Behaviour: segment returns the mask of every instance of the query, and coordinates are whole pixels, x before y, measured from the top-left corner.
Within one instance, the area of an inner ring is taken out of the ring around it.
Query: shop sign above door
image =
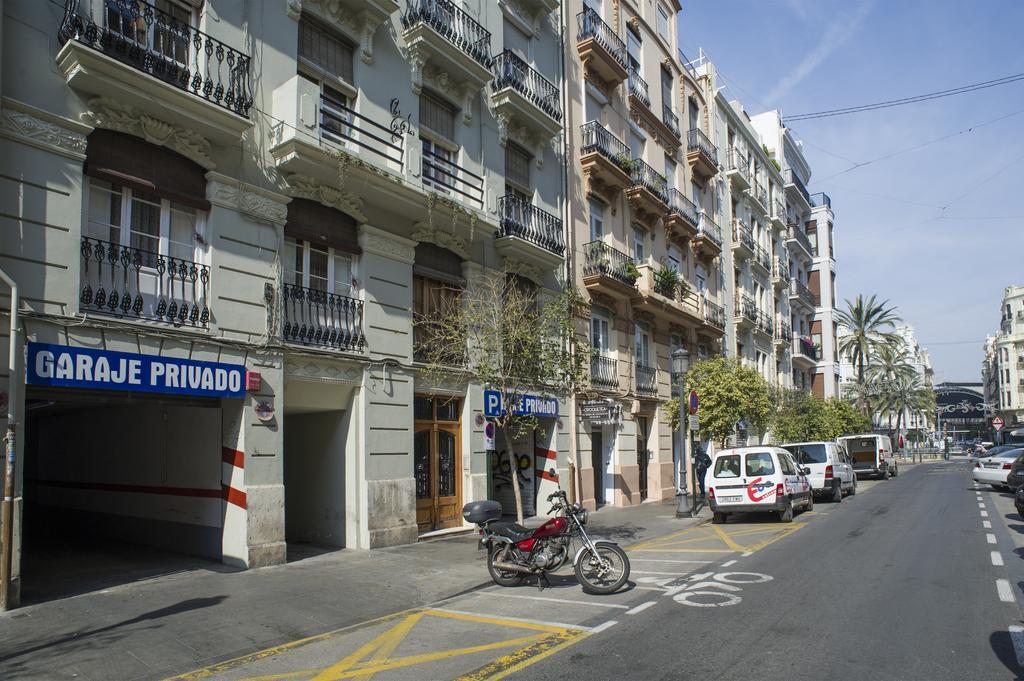
[[[45,386],[142,392],[228,398],[239,398],[245,396],[245,365],[230,364],[38,343],[29,343],[27,349],[26,384]]]
[[[513,415],[526,415],[542,417],[558,417],[558,399],[525,394],[521,396],[513,408]],[[484,415],[488,417],[498,417],[504,414],[501,392],[493,390],[484,390]]]

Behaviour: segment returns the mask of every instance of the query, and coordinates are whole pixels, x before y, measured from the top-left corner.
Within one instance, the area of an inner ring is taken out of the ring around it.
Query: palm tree
[[[900,320],[895,308],[889,305],[888,300],[879,302],[874,294],[865,300],[864,295],[858,295],[854,301],[846,300],[846,310],[837,311],[837,321],[850,332],[839,341],[839,351],[850,357],[857,370],[857,382],[863,389],[866,380],[865,369],[880,346],[893,344],[902,339],[892,331],[894,324]],[[866,411],[866,403],[861,399],[861,409]]]

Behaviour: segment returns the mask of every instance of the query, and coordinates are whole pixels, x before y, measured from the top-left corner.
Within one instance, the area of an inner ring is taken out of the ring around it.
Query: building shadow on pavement
[[[1015,681],[1020,681],[1024,680],[1024,669],[1018,659],[1016,650],[1010,632],[1006,631],[996,631],[991,634],[989,638],[990,645],[993,651],[1002,664],[1015,675],[1014,677]]]

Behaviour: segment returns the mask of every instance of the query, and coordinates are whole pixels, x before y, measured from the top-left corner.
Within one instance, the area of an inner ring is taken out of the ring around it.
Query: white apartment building
[[[414,541],[422,533],[461,527],[463,502],[485,498],[510,499],[513,484],[522,485],[528,515],[555,484],[535,471],[567,470],[567,400],[527,444],[516,484],[484,447],[482,388],[455,382],[439,393],[423,391],[416,380],[421,333],[411,322],[488,270],[506,272],[539,291],[559,289],[565,275],[562,43],[559,4],[551,0],[454,4],[446,0],[302,0],[213,3],[196,0],[137,2],[5,0],[2,45],[8,66],[17,54],[18,77],[3,78],[0,179],[8,205],[0,266],[20,288],[19,355],[29,360],[0,379],[18,416],[13,601],[22,585],[37,595],[46,589],[20,566],[65,544],[32,528],[61,527],[72,537],[94,534],[246,567],[284,562],[290,546],[377,547]],[[672,55],[672,41],[650,33],[644,48]],[[0,300],[6,330],[12,296],[4,286]],[[658,84],[654,51],[647,61]]]
[[[996,398],[992,401],[1006,424],[1006,429],[1024,424],[1024,286],[1011,285],[1005,288],[1000,308],[1000,329],[992,344],[992,353],[989,365],[989,372],[992,379],[992,392]],[[986,402],[989,396],[986,391]]]

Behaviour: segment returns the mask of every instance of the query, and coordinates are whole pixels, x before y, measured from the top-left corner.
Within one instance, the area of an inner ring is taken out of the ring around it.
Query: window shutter
[[[415,247],[415,258],[414,271],[428,276],[435,279],[444,279],[463,286],[462,260],[458,255],[444,248],[428,243],[421,243]]]
[[[288,206],[288,216],[284,231],[286,236],[309,242],[314,245],[332,248],[336,250],[360,255],[361,249],[358,243],[358,231],[355,219],[340,211],[307,199],[294,199]]]
[[[353,47],[346,42],[336,37],[303,15],[299,23],[299,37],[298,56],[326,72],[334,75],[349,83],[353,83]]]
[[[209,210],[210,205],[206,198],[205,170],[196,163],[169,149],[151,144],[138,137],[105,129],[96,129],[89,135],[84,170],[85,174],[95,178],[156,194],[164,198],[202,210]]]
[[[526,151],[511,143],[506,143],[505,169],[506,179],[524,187],[530,188],[530,165],[531,157]]]
[[[436,96],[424,91],[420,96],[420,123],[432,131],[450,140],[455,140],[455,109],[452,105]]]

